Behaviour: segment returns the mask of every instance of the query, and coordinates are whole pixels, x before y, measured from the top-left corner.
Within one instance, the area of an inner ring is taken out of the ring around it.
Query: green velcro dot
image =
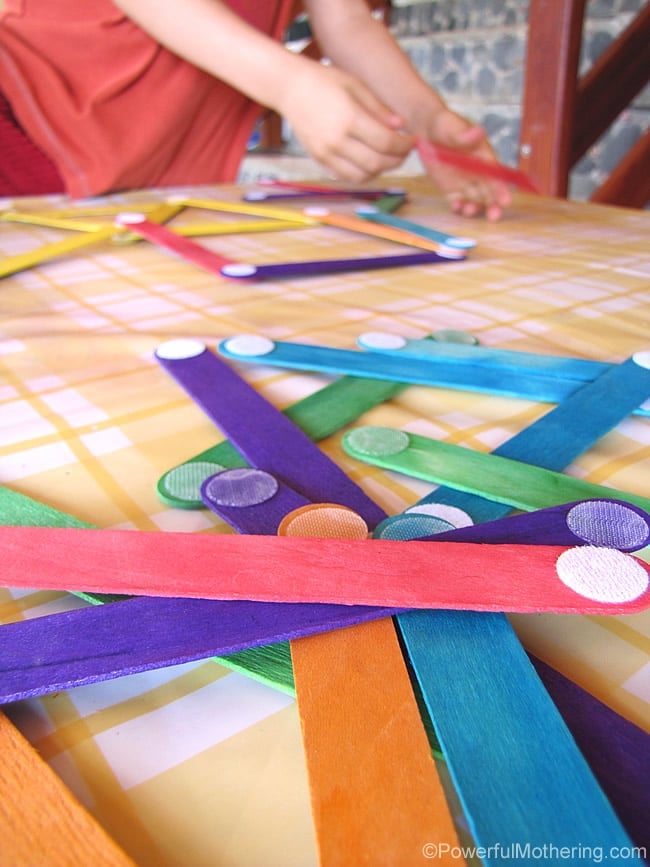
[[[398,454],[408,448],[410,441],[409,436],[406,432],[395,429],[376,426],[367,426],[362,428],[358,428],[347,433],[345,439],[350,448],[362,454],[377,457]]]
[[[438,342],[453,343],[469,345],[477,345],[479,342],[477,337],[466,331],[451,329],[441,329],[433,332],[433,339]]]
[[[169,471],[161,480],[164,485],[164,495],[182,501],[192,502],[201,500],[200,487],[206,479],[225,469],[223,465],[214,462],[196,461],[183,464]]]

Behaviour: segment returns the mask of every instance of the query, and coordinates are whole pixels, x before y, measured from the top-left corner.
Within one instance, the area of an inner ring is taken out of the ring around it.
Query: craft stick
[[[240,234],[289,230],[305,228],[307,224],[298,221],[278,220],[265,219],[261,220],[238,221],[228,222],[210,222],[190,223],[172,227],[173,232],[184,237],[197,237],[215,235]]]
[[[532,663],[565,721],[580,750],[593,771],[635,846],[642,847],[646,854],[650,851],[650,829],[646,818],[650,815],[650,788],[647,784],[650,771],[650,734],[622,717],[541,660],[531,656]]]
[[[92,865],[96,867],[135,867],[135,862],[124,853],[74,797],[57,776],[11,723],[4,714],[0,713],[0,785],[3,794],[0,800],[0,835],[3,863],[12,867],[32,867],[37,864],[46,864],[50,867],[68,867],[72,865]]]
[[[318,345],[302,344],[258,338],[252,340],[247,336],[243,338],[229,338],[218,343],[219,354],[237,361],[262,363],[266,365],[379,379],[481,392],[554,403],[561,403],[585,383],[581,380],[541,372],[522,371],[484,364],[473,366],[457,363],[453,358],[460,344],[449,345],[440,343],[440,357],[429,358],[397,353],[361,352]],[[650,406],[638,405],[634,412],[643,415],[650,415]],[[645,353],[635,353],[635,363],[642,371]],[[597,376],[603,369],[596,365],[593,370]],[[638,378],[645,380],[647,374],[639,373]],[[450,351],[453,357],[447,360],[445,356]]]
[[[533,675],[517,639],[505,617],[496,614],[477,617],[440,611],[399,614],[397,621],[449,767],[461,796],[475,841],[492,853],[486,864],[500,863],[496,847],[512,840],[552,841],[557,845],[620,845],[620,828],[585,770],[582,759]],[[507,455],[545,466],[544,472],[561,469],[616,421],[614,417],[587,409],[602,396],[605,374],[497,449],[501,456],[490,456],[493,461],[505,461]],[[490,501],[490,478],[480,471],[480,496],[439,487],[421,500],[419,506],[441,505],[469,513],[474,520],[493,520],[507,514],[511,505]],[[562,489],[571,477],[556,474],[557,485],[547,485],[544,497],[536,497],[546,506],[575,498]],[[465,725],[458,726],[458,710],[439,687],[446,682],[457,684]],[[509,804],[524,804],[535,790],[535,808],[530,817],[519,809],[509,809]],[[632,372],[629,365],[617,366],[618,388],[625,391],[625,378]],[[586,430],[574,437],[575,425],[560,433],[572,415],[580,419]],[[512,684],[516,686],[521,715],[512,713]],[[520,490],[536,490],[530,479],[519,479]],[[554,769],[558,767],[563,767],[561,792]],[[481,754],[481,762],[467,761],[467,755]],[[510,481],[509,469],[503,466],[501,479]],[[627,407],[615,400],[622,418]],[[603,496],[617,496],[611,489],[603,488]],[[503,744],[509,744],[505,766]],[[635,809],[628,801],[626,815]],[[604,811],[602,824],[595,816]],[[536,745],[543,740],[544,751]]]
[[[233,279],[279,279],[303,276],[316,276],[333,273],[343,273],[378,269],[407,267],[430,264],[442,264],[459,260],[455,257],[444,255],[444,250],[438,253],[426,252],[413,254],[391,255],[375,257],[370,256],[358,258],[318,260],[262,265],[254,265],[246,263],[234,263],[221,269],[221,275]]]
[[[127,599],[111,605],[71,611],[0,626],[0,704],[143,671],[226,654],[266,644],[342,628],[401,613],[403,609],[344,605],[262,603],[153,598]],[[650,536],[647,514],[611,500],[599,500],[563,506],[440,534],[433,541],[469,541],[487,544],[519,543],[534,544],[538,537],[547,545],[596,544],[628,551],[641,547]],[[336,516],[336,532],[363,539],[368,529],[352,511],[328,505],[314,506],[280,482],[265,489],[263,471],[234,469],[221,472],[203,485],[205,504],[241,533],[254,527],[257,534],[275,534],[280,526],[314,526],[314,512]]]
[[[112,225],[93,232],[81,233],[58,241],[43,245],[36,249],[28,252],[6,257],[0,260],[0,278],[40,265],[54,258],[78,252],[101,242],[109,240],[116,234],[116,227]]]
[[[355,421],[367,411],[398,394],[405,386],[399,383],[377,380],[368,380],[351,377],[340,377],[313,394],[288,407],[283,413],[316,442],[329,436],[348,424]],[[220,469],[247,466],[246,462],[230,443],[226,441],[209,448],[166,472],[158,481],[157,489],[160,499],[166,504],[181,508],[191,509],[204,508],[199,487],[204,480]]]
[[[643,764],[639,765],[639,757],[647,754],[644,745],[648,736],[610,710],[607,720],[606,743],[589,749],[588,758],[623,820],[629,829],[629,815],[642,817],[641,828],[645,828],[644,800],[648,795]],[[292,669],[287,643],[244,651],[219,659],[220,662],[286,692],[294,693]],[[575,685],[566,682],[563,689],[554,689],[565,680],[557,672],[549,679],[544,677],[547,667],[542,667],[540,674],[564,716],[568,716],[569,725],[580,746],[593,741],[592,723],[594,716],[591,706],[597,701]],[[73,517],[8,489],[0,487],[0,505],[5,523],[29,523],[36,526],[87,526]],[[625,767],[629,772],[622,776],[616,774],[624,755],[627,762]],[[568,708],[562,699],[567,690],[575,699]],[[24,643],[29,650],[42,646],[42,642],[29,640]],[[506,720],[502,718],[498,731],[507,739]],[[138,604],[156,605],[162,600],[138,600]],[[55,634],[59,634],[58,615],[53,615],[47,620],[57,622]],[[611,745],[614,741],[621,746],[611,754]],[[20,628],[26,628],[37,621],[26,621]],[[641,846],[645,840],[644,836],[634,839]],[[437,617],[452,617],[449,613],[440,612]],[[492,504],[498,510],[503,508],[498,504]],[[639,736],[644,743],[638,744]],[[450,491],[452,498],[456,492]],[[478,498],[464,497],[470,500]]]
[[[365,606],[270,604],[244,601],[224,602],[196,599],[167,599],[142,597],[12,623],[0,627],[0,704],[11,702],[141,672],[234,653],[240,650],[350,626],[393,614],[396,609]]]
[[[620,826],[588,773],[574,743],[530,668],[512,628],[501,614],[475,616],[438,611],[399,614],[397,620],[409,657],[467,815],[474,839],[488,851],[487,867],[500,862],[499,852],[505,841],[523,840],[572,846],[621,844]],[[556,471],[575,458],[591,439],[595,441],[614,419],[588,412],[583,422],[589,432],[573,440],[570,429],[557,450],[549,446],[574,406],[577,419],[592,390],[594,398],[603,383],[585,384],[575,396],[551,411],[498,449],[503,456],[511,455]],[[476,521],[494,520],[507,514],[511,506],[485,499],[487,485],[482,477],[480,496],[440,487],[422,499],[417,507],[442,506],[446,515],[450,508],[470,515]],[[534,790],[536,807],[532,824],[516,805],[527,801]],[[459,685],[459,705],[451,705],[448,692],[440,687],[449,681]],[[544,507],[563,501],[561,488],[549,486]],[[620,817],[626,819],[636,808],[619,800]],[[522,714],[512,714],[512,684],[516,684],[517,700]],[[556,767],[563,767],[561,792],[557,791]],[[462,707],[464,726],[458,724],[458,707]],[[598,778],[607,779],[601,760]],[[615,495],[611,489],[603,489],[603,497]],[[538,745],[542,740],[549,753],[541,752]],[[467,757],[481,754],[480,764]],[[606,765],[610,756],[605,752],[602,757]],[[558,474],[558,482],[570,478]],[[596,816],[604,810],[602,823]]]
[[[399,624],[411,665],[416,666],[418,679],[476,844],[482,849],[484,866],[495,867],[507,860],[522,864],[534,862],[529,853],[541,852],[540,858],[559,865],[563,858],[553,853],[574,852],[570,860],[578,863],[583,852],[589,860],[595,852],[627,851],[636,867],[642,864],[626,831],[598,785],[552,701],[540,684],[525,653],[504,616],[433,612],[410,612],[400,617]]]
[[[432,846],[459,843],[422,723],[392,621],[386,617],[366,629],[363,624],[290,642],[320,863],[325,867],[349,863],[387,863],[409,867],[426,842]],[[368,526],[351,509],[324,503],[295,505],[302,499],[280,483],[268,490],[268,474],[241,477],[239,469],[218,474],[202,488],[207,505],[241,532],[274,532],[293,537],[366,539]],[[257,439],[256,427],[241,436]],[[444,854],[441,860],[451,865],[452,855]],[[264,434],[276,435],[272,428]],[[330,472],[337,469],[330,461]]]
[[[398,335],[380,332],[368,332],[360,336],[357,341],[360,347],[368,351],[389,355],[412,356],[426,360],[441,359],[459,364],[496,367],[520,372],[541,373],[551,376],[556,374],[559,378],[588,382],[610,369],[613,364],[594,360],[518,351],[478,345],[477,343],[455,342],[446,343],[428,339],[406,339]]]
[[[593,771],[637,845],[647,845],[646,828],[647,803],[650,796],[645,768],[639,758],[648,754],[648,735],[611,710],[602,706],[588,693],[536,659],[531,658],[539,675],[588,761]],[[284,692],[294,694],[294,682],[288,641],[261,647],[256,647],[220,657],[219,662]],[[34,526],[90,526],[76,518],[11,490],[0,487],[0,511],[4,524],[28,524]],[[19,663],[23,670],[29,668],[29,655],[49,641],[49,636],[46,640],[30,639],[12,644],[14,648],[20,643],[28,656]],[[448,490],[448,496],[462,499],[465,506],[470,502],[487,502],[471,496]],[[47,620],[56,624],[55,635],[65,628],[59,626],[58,613]],[[160,600],[140,599],[138,605],[157,605]],[[20,623],[21,628],[30,628],[38,619]],[[496,512],[507,511],[507,507],[492,503]],[[81,625],[74,627],[75,640],[79,640]],[[440,487],[437,494],[444,499],[444,490]],[[497,737],[505,729],[502,720]],[[433,616],[454,617],[442,612]],[[602,726],[595,726],[596,719],[604,721]],[[160,636],[162,631],[156,630],[155,635]],[[610,750],[614,742],[617,749]],[[497,615],[482,615],[487,618]]]
[[[300,211],[263,205],[257,206],[249,203],[220,201],[216,200],[179,197],[172,197],[171,202],[181,202],[187,207],[253,216],[272,219],[303,223],[312,226],[317,225],[318,221],[306,215]]]
[[[401,436],[404,432],[388,428],[358,428],[344,435],[343,444],[345,451],[352,456],[367,463],[433,483],[450,486],[458,490],[495,500],[511,507],[530,511],[545,508],[550,503],[566,503],[581,500],[612,497],[650,511],[650,498],[597,484],[493,453],[488,454],[414,434],[407,433],[408,445],[390,454],[379,443],[398,442],[394,435],[398,433],[401,444],[405,442]]]
[[[421,859],[424,845],[441,852],[437,862],[451,866],[464,863],[455,829],[422,724],[391,619],[384,619],[348,629],[294,641],[291,645],[294,674],[320,862],[325,867],[347,864],[385,864],[397,867],[411,867]]]
[[[246,599],[268,602],[314,602],[404,608],[437,608],[485,611],[621,614],[642,611],[649,606],[648,565],[632,555],[594,546],[567,548],[560,546],[414,542],[375,541],[276,539],[268,537],[82,530],[23,527],[0,527],[0,546],[3,556],[3,579],[8,586],[135,595],[229,600]],[[71,564],[71,550],[77,556]]]
[[[386,213],[392,213],[399,209],[407,200],[407,196],[405,195],[388,195],[374,201],[374,207],[379,211]]]
[[[440,531],[434,528],[429,532],[427,520],[418,527],[418,519],[430,517],[430,513],[421,514],[416,508],[389,518],[376,527],[374,538],[428,539],[432,541],[475,542],[483,544],[537,544],[564,546],[591,544],[629,552],[643,549],[650,541],[650,525],[647,512],[636,506],[617,500],[604,498],[578,501],[492,521],[451,528]],[[399,535],[386,531],[397,527]],[[411,529],[423,531],[412,535]]]
[[[308,199],[341,199],[345,200],[354,198],[372,200],[382,197],[384,194],[379,191],[350,191],[333,189],[329,190],[321,189],[323,190],[296,190],[292,192],[269,193],[260,191],[252,191],[245,194],[241,199],[246,202],[262,202],[273,201],[291,200],[302,201]]]
[[[148,223],[157,224],[163,224],[168,222],[184,210],[185,206],[181,203],[166,201],[159,204],[147,212],[146,217]],[[127,245],[138,242],[142,240],[142,235],[136,232],[120,231],[115,236],[113,243],[123,245]],[[118,215],[118,221],[120,216]]]
[[[320,222],[327,225],[395,242],[404,245],[440,253],[440,243],[404,230],[380,223],[371,223],[354,215],[334,213],[324,208],[311,207],[304,211],[308,216],[316,218]],[[464,258],[460,249],[456,254],[451,249],[445,253],[446,258]]]
[[[458,236],[446,233],[415,222],[386,213],[375,205],[364,205],[356,209],[355,213],[362,219],[408,232],[424,238],[436,243],[463,250],[473,249],[476,245],[476,240],[463,236]]]
[[[498,180],[511,184],[529,192],[540,193],[526,173],[520,170],[514,169],[499,162],[486,160],[462,151],[446,148],[421,139],[416,148],[425,166],[429,163],[437,161],[451,166],[462,171],[482,177]]]
[[[116,218],[116,223],[122,227],[127,227],[136,234],[167,250],[213,274],[220,274],[221,270],[230,260],[212,251],[176,234],[165,227],[156,224],[148,220],[143,214],[123,213]]]
[[[106,226],[106,223],[99,223],[81,219],[76,219],[71,217],[59,216],[56,211],[39,213],[34,213],[19,211],[5,211],[0,214],[0,220],[4,222],[19,223],[76,231],[87,232],[95,232],[100,230]]]
[[[293,404],[284,411],[286,416],[316,442],[329,436],[357,419],[367,411],[398,394],[405,387],[398,383],[342,377],[325,386],[317,392]],[[202,482],[220,469],[247,466],[246,461],[229,441],[223,441],[166,472],[158,481],[157,489],[160,499],[166,504],[181,508],[192,509],[205,508],[200,491]]]
[[[345,504],[354,508],[372,528],[386,516],[377,505],[297,427],[250,386],[227,364],[198,341],[177,340],[161,345],[155,353],[160,364],[197,403],[226,436],[236,442],[244,457],[256,468],[266,470],[281,480],[291,479],[291,486],[309,500],[321,499]],[[248,434],[252,427],[267,430],[267,437],[253,438]],[[317,497],[311,493],[315,489],[323,493]]]
[[[266,179],[262,178],[257,183],[261,186],[283,187],[287,189],[311,192],[334,193],[351,196],[370,196],[379,198],[390,195],[398,195],[403,196],[407,193],[403,187],[372,188],[359,188],[345,189],[330,187],[323,185],[313,184],[302,182],[274,179]]]

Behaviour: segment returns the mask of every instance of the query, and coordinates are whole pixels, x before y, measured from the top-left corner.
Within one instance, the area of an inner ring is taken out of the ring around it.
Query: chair
[[[646,4],[629,25],[610,45],[585,75],[579,76],[579,65],[585,14],[586,0],[529,0],[528,41],[522,110],[519,165],[530,177],[544,195],[567,197],[570,170],[650,80],[650,3]],[[650,201],[650,129],[639,139],[605,181],[591,196],[591,201],[622,206],[642,208]]]

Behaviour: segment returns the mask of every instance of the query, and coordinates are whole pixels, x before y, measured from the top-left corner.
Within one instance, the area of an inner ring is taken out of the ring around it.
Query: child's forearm
[[[447,107],[441,97],[424,81],[388,30],[385,24],[372,17],[365,0],[305,0],[312,26],[322,52],[338,67],[347,71],[366,83],[380,99],[403,117],[409,131],[416,135],[421,133],[425,124],[430,122],[432,113]]]
[[[255,101],[270,108],[279,109],[287,82],[300,73],[303,64],[311,62],[294,54],[244,21],[219,0],[124,0],[115,0],[115,4],[130,18],[157,41],[192,64],[229,84]]]

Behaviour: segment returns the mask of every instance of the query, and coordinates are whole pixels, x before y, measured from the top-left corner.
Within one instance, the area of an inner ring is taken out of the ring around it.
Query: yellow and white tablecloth
[[[487,346],[616,362],[648,346],[650,326],[650,217],[648,213],[518,195],[508,216],[496,225],[452,216],[424,178],[398,179],[411,193],[399,214],[456,234],[471,234],[479,242],[466,261],[449,264],[242,284],[213,276],[145,242],[126,245],[109,242],[0,280],[0,484],[104,528],[199,532],[230,532],[211,512],[171,509],[157,499],[156,481],[167,470],[221,440],[220,433],[152,358],[157,344],[174,337],[197,337],[213,347],[222,338],[242,333],[349,348],[364,331],[386,331],[415,338],[443,328],[469,330]],[[159,867],[309,867],[316,858],[297,712],[291,697],[209,660],[115,680],[12,705],[5,711],[80,800],[138,864]],[[650,612],[629,617],[517,616],[511,620],[526,647],[637,724],[650,731]],[[360,423],[394,426],[488,452],[545,413],[549,407],[528,401],[426,387],[408,387],[398,397],[362,416]],[[391,253],[396,245],[336,228],[317,226],[298,230],[201,238],[200,243],[233,259],[257,263]],[[650,492],[650,420],[632,415],[566,470],[574,476],[648,496]],[[343,453],[338,435],[320,444],[390,515],[401,511],[429,490],[426,484],[359,464]],[[256,366],[241,366],[241,374],[281,409],[326,384],[327,377]],[[7,622],[86,604],[66,594],[0,589],[0,621]],[[69,235],[59,229],[0,221],[0,256],[17,254]],[[109,199],[128,210],[163,199],[170,191],[143,191]],[[1,203],[24,211],[69,209],[74,203],[56,198]],[[241,187],[205,187],[172,192],[238,202]],[[170,225],[235,217],[186,209]],[[331,204],[332,209],[350,211],[351,204]]]

